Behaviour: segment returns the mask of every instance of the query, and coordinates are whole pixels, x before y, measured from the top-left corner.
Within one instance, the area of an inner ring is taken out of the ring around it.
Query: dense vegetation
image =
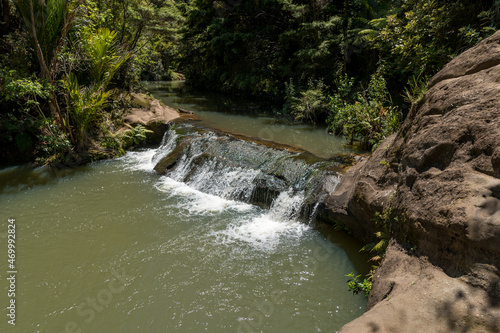
[[[140,80],[176,79],[186,76],[192,86],[232,94],[264,97],[278,105],[278,114],[309,122],[327,123],[331,131],[348,137],[352,143],[359,142],[366,148],[373,148],[385,137],[396,130],[409,105],[424,93],[426,81],[454,56],[491,34],[499,27],[499,1],[443,0],[315,0],[311,1],[293,0],[127,0],[117,1],[87,0],[2,0],[0,27],[0,140],[2,163],[37,160],[40,164],[62,162],[68,164],[110,156],[121,152],[128,141],[143,137],[145,128],[131,129],[118,133],[128,101],[122,92],[139,89]]]
[[[176,75],[172,70],[176,64],[180,28],[189,7],[181,2],[174,3],[168,0],[147,1],[133,0],[112,1],[90,0],[20,0],[12,1],[2,0],[1,4],[0,41],[0,148],[2,162],[7,163],[36,160],[40,164],[64,163],[71,165],[119,154],[127,144],[144,136],[145,130],[141,127],[116,132],[123,127],[123,113],[128,100],[122,96],[124,91],[136,89],[140,79],[169,79]]]
[[[301,0],[217,1],[197,0],[188,16],[183,37],[184,45],[183,63],[189,80],[194,85],[234,94],[264,95],[284,106],[283,111],[303,120],[328,123],[332,131],[362,142],[366,149],[373,147],[384,137],[395,130],[402,116],[407,113],[410,104],[424,93],[427,80],[457,54],[474,45],[497,29],[499,21],[499,1],[458,0],[454,1],[430,0],[353,0],[335,1],[321,0],[305,1]]]

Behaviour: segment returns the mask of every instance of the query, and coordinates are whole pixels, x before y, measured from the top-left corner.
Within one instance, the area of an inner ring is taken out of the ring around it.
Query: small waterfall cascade
[[[321,159],[305,152],[291,152],[283,148],[268,147],[248,140],[240,139],[230,135],[201,130],[180,130],[173,128],[165,134],[162,144],[157,150],[152,159],[156,171],[177,182],[181,182],[198,191],[225,199],[258,205],[270,209],[269,213],[274,220],[296,220],[301,217],[311,220],[321,200],[335,189],[341,178],[334,162]]]
[[[154,156],[152,157],[151,162],[155,165],[164,157],[171,153],[176,146],[176,141],[178,137],[177,133],[176,132],[172,130],[168,130],[164,135],[162,139],[161,143],[159,147],[155,152]]]

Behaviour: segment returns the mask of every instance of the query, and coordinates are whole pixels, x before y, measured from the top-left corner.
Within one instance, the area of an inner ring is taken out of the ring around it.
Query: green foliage
[[[379,162],[380,164],[386,166],[386,167],[390,167],[390,166],[389,162],[388,162],[384,160],[383,160]]]
[[[54,52],[59,42],[64,24],[65,16],[69,1],[65,0],[47,0],[43,1],[31,0],[18,0],[13,2],[15,3],[22,17],[23,21],[26,26],[28,31],[32,38],[37,40],[45,59],[49,64],[53,58]]]
[[[129,53],[119,52],[116,40],[117,33],[106,28],[99,28],[95,33],[87,32],[84,41],[84,49],[90,61],[90,75],[93,83],[105,87],[110,81],[118,70],[129,57]]]
[[[458,29],[459,33],[458,35],[460,39],[465,45],[463,49],[474,46],[478,43],[483,39],[489,36],[494,33],[497,29],[500,21],[500,0],[493,1],[493,6],[486,10],[481,11],[477,16],[479,20],[480,24],[475,25],[471,24],[466,25]]]
[[[0,22],[0,115],[10,129],[3,135],[13,140],[23,131],[26,143],[36,137],[45,142],[51,141],[42,136],[52,132],[47,124],[37,127],[38,121],[54,116],[55,123],[71,142],[81,148],[92,141],[97,142],[107,135],[105,126],[99,123],[110,118],[107,102],[109,88],[133,89],[143,80],[187,78],[192,85],[240,95],[246,94],[270,97],[275,104],[284,103],[284,109],[301,121],[322,122],[326,117],[330,130],[347,137],[351,142],[359,141],[364,148],[372,149],[397,128],[401,119],[399,109],[406,113],[409,104],[417,101],[425,94],[427,80],[455,55],[490,35],[499,27],[500,0],[457,0],[453,3],[440,0],[325,1],[279,0],[252,1],[186,0],[125,0],[121,1],[71,0],[16,0],[3,2]],[[378,69],[383,64],[384,77]]]
[[[414,75],[434,73],[450,60],[453,53],[447,46],[446,31],[450,21],[449,14],[449,8],[445,5],[441,5],[435,0],[404,0],[401,9],[404,15],[391,14],[386,17],[384,26],[373,40],[376,48],[382,52],[391,72],[400,74],[406,77]],[[379,27],[381,22],[376,22]]]
[[[145,128],[144,126],[140,125],[133,127],[127,124],[125,125],[129,127],[129,129],[115,133],[106,133],[105,137],[102,144],[105,148],[112,149],[118,155],[124,154],[124,150],[134,145],[138,145],[145,141],[148,133],[153,133],[152,131]]]
[[[36,135],[39,141],[37,146],[39,150],[38,153],[39,157],[35,160],[39,165],[44,165],[62,161],[67,153],[72,151],[73,147],[66,133],[65,133],[55,124],[53,119],[45,119],[42,123],[40,134]]]
[[[284,103],[283,108],[302,120],[315,121],[322,118],[313,115],[321,113],[324,103],[323,95],[334,95],[337,78],[346,75],[356,78],[363,87],[367,87],[380,64],[385,66],[386,89],[395,97],[394,103],[405,113],[409,109],[408,100],[400,97],[407,91],[411,92],[414,99],[422,95],[410,86],[415,77],[422,81],[432,76],[454,56],[495,31],[499,23],[498,1],[482,1],[460,0],[449,2],[439,0],[323,1],[270,0],[266,1],[231,1],[198,0],[192,2],[183,34],[183,65],[187,70],[187,79],[194,86],[236,94],[263,95]],[[387,117],[387,128],[398,126],[399,114],[393,109],[381,110],[388,115],[378,115],[379,107],[367,105],[378,98],[362,94],[362,99],[355,95],[343,100],[349,106],[344,108],[337,100],[331,103],[343,109],[350,124],[346,130],[351,132],[351,139],[360,140],[368,147],[374,147],[386,134],[373,137],[368,133],[380,133],[379,129],[373,130],[369,127],[380,127],[376,118]],[[325,84],[324,91],[304,84],[308,79]],[[343,125],[340,121],[336,132],[343,132]],[[368,106],[372,109],[363,111]]]
[[[492,34],[498,28],[498,2],[485,11],[482,2],[457,1],[453,3],[435,0],[402,0],[400,6],[396,7],[383,16],[370,21],[370,28],[360,32],[368,44],[379,52],[387,67],[390,78],[394,85],[398,85],[406,89],[406,83],[416,78],[424,78],[432,76],[456,55],[466,48],[474,45],[483,38]]]
[[[354,276],[354,272],[352,272],[344,276],[349,278],[347,281],[347,283],[349,290],[353,292],[353,294],[357,294],[362,293],[367,297],[368,297],[371,291],[372,287],[372,282],[369,278],[364,278],[362,282],[360,279],[361,275]]]
[[[374,275],[384,257],[390,239],[392,235],[392,223],[397,222],[397,218],[393,216],[392,209],[389,205],[389,208],[385,209],[381,212],[376,212],[374,219],[375,224],[380,230],[375,233],[377,240],[362,247],[359,251],[369,252],[375,255],[369,260],[375,263],[370,271],[366,276],[363,281],[358,280],[362,275],[354,276],[353,272],[345,276],[351,278],[347,281],[349,289],[355,294],[357,294],[363,291],[367,297],[371,291],[372,284],[374,277]]]
[[[367,244],[360,249],[360,251],[375,253],[375,256],[370,259],[370,261],[373,261],[378,262],[383,259],[384,254],[387,247],[390,239],[390,235],[388,232],[384,231],[379,231],[375,233],[375,235],[378,239],[378,241],[371,243]]]
[[[103,148],[109,149],[113,151],[115,155],[119,156],[124,154],[125,153],[120,136],[121,134],[120,132],[116,133],[112,133],[108,131],[104,133],[104,137],[101,144]]]
[[[131,125],[126,124],[129,128],[130,129],[123,131],[121,135],[122,145],[127,147],[135,144],[137,145],[146,140],[148,132],[149,133],[153,133],[152,131],[147,129],[144,126],[140,125],[136,125],[135,127],[129,126]]]
[[[189,1],[177,1],[163,0],[149,1],[131,0],[100,2],[92,0],[86,0],[81,7],[86,14],[87,20],[81,24],[91,31],[96,31],[102,27],[116,32],[116,44],[120,46],[124,53],[130,53],[130,57],[116,74],[118,86],[128,89],[139,85],[139,80],[146,80],[169,79],[168,72],[178,69],[178,60],[180,56],[180,44],[182,23],[185,19],[185,13],[191,5]]]
[[[76,142],[80,147],[85,144],[87,137],[86,132],[90,125],[94,123],[105,104],[109,95],[109,92],[105,92],[101,86],[95,84],[85,87],[79,86],[77,77],[71,73],[61,82],[68,95],[68,109],[70,116],[70,118],[76,130]]]
[[[87,146],[88,140],[87,130],[97,123],[100,114],[106,105],[110,94],[107,87],[116,73],[129,57],[129,53],[125,53],[118,48],[116,44],[117,33],[106,28],[100,28],[93,32],[90,29],[84,28],[80,31],[85,37],[83,43],[83,49],[88,59],[90,70],[89,69],[90,84],[86,85],[80,85],[76,74],[70,71],[61,82],[67,93],[67,106],[70,120],[76,131],[75,139],[75,143],[79,149]]]
[[[393,218],[392,214],[392,210],[389,206],[389,208],[383,210],[382,213],[378,212],[375,213],[374,221],[376,225],[380,230],[375,233],[375,235],[378,241],[368,244],[362,247],[360,251],[370,252],[376,255],[369,260],[376,262],[380,262],[383,258],[390,239],[392,235],[392,222],[395,221],[397,222],[397,218]]]
[[[63,43],[69,28],[71,19],[68,10],[69,0],[48,0],[44,1],[28,0],[18,0],[13,2],[15,3],[27,30],[30,35],[39,66],[42,77],[50,81],[54,79],[56,63],[56,55]]]
[[[412,105],[416,103],[424,96],[427,91],[427,86],[428,78],[423,78],[419,76],[415,77],[416,76],[410,76],[407,87],[405,87],[404,92],[404,96],[405,100]]]
[[[305,120],[314,123],[316,122],[318,118],[326,118],[326,114],[328,113],[328,103],[326,91],[327,88],[320,79],[318,82],[311,79],[309,81],[307,90],[300,92],[300,97],[295,97],[291,94],[295,94],[292,80],[290,80],[290,84],[287,85],[287,95],[291,97],[290,105],[289,107],[296,120]]]
[[[52,92],[54,91],[54,87],[46,81],[38,79],[34,76],[28,77],[22,77],[14,70],[10,70],[0,69],[0,82],[2,82],[2,88],[0,91],[0,100],[4,100],[8,102],[14,102],[23,107],[24,110],[29,112],[30,108],[38,108],[41,100],[47,100]]]
[[[0,143],[18,142],[24,147],[37,147],[36,153],[39,157],[39,163],[51,163],[62,158],[62,154],[72,152],[72,148],[67,145],[68,140],[77,147],[77,153],[99,154],[99,141],[106,140],[112,128],[122,126],[124,120],[116,118],[108,103],[110,86],[130,88],[139,81],[143,72],[154,72],[157,78],[183,78],[176,71],[179,46],[181,24],[189,7],[189,1],[160,0],[156,1],[128,0],[121,1],[17,0],[12,2],[2,2],[3,10],[0,19],[0,111],[2,137]],[[124,139],[133,143],[142,140],[145,129],[138,128],[134,131],[125,131]]]
[[[338,87],[337,92],[330,97],[331,114],[327,121],[329,125],[330,130],[336,134],[342,134],[353,144],[354,140],[359,140],[363,149],[375,149],[384,139],[397,130],[400,120],[400,115],[398,109],[392,105],[392,102],[388,93],[385,80],[381,74],[381,69],[372,75],[367,90],[360,93],[355,94],[354,103],[349,99],[352,94],[354,80],[344,76],[339,78],[337,82]]]

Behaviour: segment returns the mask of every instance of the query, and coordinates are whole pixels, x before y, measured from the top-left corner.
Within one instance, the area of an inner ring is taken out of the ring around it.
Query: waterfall
[[[157,149],[144,149],[134,152],[129,152],[123,158],[126,162],[126,169],[133,170],[155,171],[163,175],[155,182],[155,188],[165,194],[178,210],[177,214],[199,215],[201,219],[222,214],[235,214],[235,218],[222,229],[214,230],[212,235],[218,243],[225,244],[240,242],[251,244],[254,249],[265,251],[274,251],[286,238],[288,242],[308,231],[323,201],[336,187],[340,181],[341,175],[333,160],[326,161],[304,152],[291,152],[287,149],[265,146],[260,144],[211,131],[176,126],[165,133],[162,143]]]
[[[177,133],[174,130],[170,129],[164,133],[160,146],[155,151],[155,153],[151,160],[153,166],[157,164],[161,159],[171,153],[176,146],[176,141],[178,137]]]
[[[302,217],[312,221],[320,200],[327,194],[334,190],[340,179],[339,173],[331,169],[332,162],[319,159],[303,153],[294,153],[286,150],[268,147],[211,131],[188,131],[181,134],[172,129],[166,133],[161,145],[152,159],[152,163],[156,164],[155,170],[165,174],[168,179],[163,181],[163,186],[172,187],[171,181],[184,184],[201,193],[228,200],[260,205],[269,209],[268,218],[278,221],[297,220]]]
[[[158,149],[142,149],[138,151],[130,151],[124,156],[119,159],[124,160],[127,162],[126,170],[134,170],[153,171],[156,164],[164,157],[170,153],[175,149],[178,136],[174,130],[168,130],[164,135],[161,143]]]

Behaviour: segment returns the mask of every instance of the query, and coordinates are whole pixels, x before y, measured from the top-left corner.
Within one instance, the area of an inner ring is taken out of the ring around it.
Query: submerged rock
[[[373,240],[373,233],[380,228],[373,220],[375,213],[391,208],[394,219],[390,222],[393,238],[381,266],[377,272],[369,300],[368,311],[361,317],[345,326],[340,332],[500,332],[500,31],[454,59],[430,81],[428,92],[412,109],[400,131],[382,144],[373,155],[349,170],[337,191],[327,199],[323,217],[344,226],[366,242]]]

